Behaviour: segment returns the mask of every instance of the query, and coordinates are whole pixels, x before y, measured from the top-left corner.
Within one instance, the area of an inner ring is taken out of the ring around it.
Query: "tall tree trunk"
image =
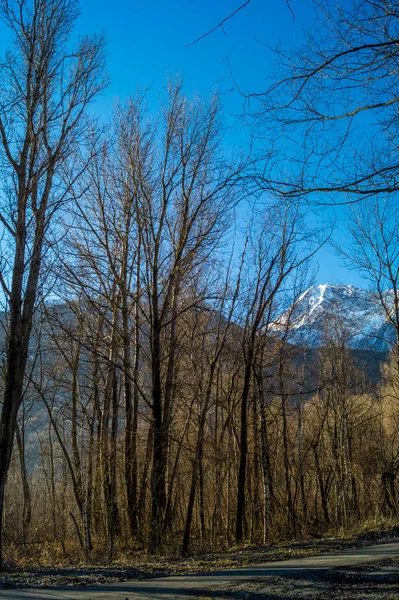
[[[137,262],[136,267],[136,283],[134,313],[134,354],[133,377],[131,371],[131,329],[129,323],[128,291],[127,286],[128,274],[127,270],[129,241],[127,231],[126,236],[124,254],[122,299],[122,325],[124,380],[125,414],[125,478],[127,497],[127,511],[131,535],[136,536],[139,528],[138,517],[137,494],[138,473],[137,454],[138,408],[139,393],[138,384],[140,357],[140,280],[141,258],[141,233],[138,234]],[[130,217],[127,224],[130,225]]]
[[[162,325],[160,320],[157,287],[153,291],[152,305],[153,313],[153,328],[151,349],[152,375],[152,403],[153,425],[153,464],[151,485],[152,493],[152,522],[148,548],[150,553],[156,553],[161,547],[167,503],[166,480],[166,474],[168,462],[169,434],[172,406],[175,370],[177,311],[177,305],[179,285],[175,283],[172,293],[168,355],[164,394],[162,389],[161,372],[162,357],[161,334]],[[157,281],[158,277],[155,272],[153,280]],[[168,304],[166,299],[163,312]]]
[[[115,528],[117,522],[117,518],[115,514],[116,509],[114,502],[114,466],[115,457],[113,456],[115,408],[116,382],[116,362],[117,325],[118,317],[117,299],[114,297],[114,303],[111,330],[111,336],[108,360],[100,427],[100,458],[101,478],[105,510],[107,534],[109,542],[109,556],[112,556]],[[111,423],[111,433],[109,429]]]
[[[42,250],[44,235],[44,217],[47,204],[47,198],[42,199],[42,208],[37,212],[34,242],[28,277],[24,295],[23,292],[25,271],[26,233],[26,197],[24,185],[20,180],[20,192],[18,218],[16,229],[16,247],[14,259],[12,282],[9,304],[9,328],[7,334],[6,359],[4,392],[0,420],[0,569],[3,563],[2,544],[2,530],[5,488],[17,424],[17,418],[19,409],[23,400],[23,390],[34,311],[40,270],[42,258]]]
[[[108,559],[109,561],[113,560],[115,536],[120,533],[120,524],[116,493],[116,471],[117,449],[118,414],[118,383],[116,369],[113,376],[112,395],[112,414],[111,427],[110,446],[111,452],[109,462],[109,534],[109,546]]]
[[[302,398],[299,399],[298,414],[298,448],[299,470],[300,490],[301,496],[301,500],[303,516],[303,523],[306,528],[307,520],[307,501],[305,487],[304,457],[303,454],[303,403]]]
[[[163,411],[161,379],[161,329],[158,317],[154,317],[154,329],[152,337],[152,404],[153,426],[153,460],[151,482],[152,508],[151,511],[151,528],[148,547],[150,553],[156,553],[159,549],[161,544],[163,524],[164,512],[166,508],[166,484],[165,480],[166,472],[166,463],[165,448],[166,444],[165,435],[165,430],[163,420]]]
[[[245,367],[243,389],[241,399],[241,415],[240,448],[239,467],[237,485],[236,529],[235,532],[236,542],[241,543],[243,539],[243,524],[245,512],[245,492],[246,480],[247,458],[248,450],[247,429],[248,403],[252,365],[252,356],[253,352],[250,348]]]
[[[196,494],[196,490],[198,474],[201,468],[206,418],[208,411],[212,388],[213,378],[216,366],[216,361],[211,366],[211,368],[205,398],[201,408],[196,445],[196,449],[194,458],[192,471],[190,491],[188,503],[181,553],[183,556],[188,553],[190,541],[190,533],[191,529],[194,505]],[[203,521],[204,517],[203,512],[201,515],[201,525],[205,530],[205,525]]]
[[[23,493],[23,508],[22,531],[23,542],[26,543],[28,538],[29,529],[32,517],[32,502],[29,483],[27,475],[25,457],[25,450],[24,431],[21,432],[17,423],[16,432],[16,437],[19,454],[21,478]]]
[[[131,358],[131,351],[130,346],[131,342],[127,294],[123,291],[122,302],[122,326],[123,348],[123,379],[125,411],[124,461],[125,480],[127,499],[127,512],[131,535],[135,536],[137,533],[137,456],[136,450],[137,440],[137,415],[135,420],[134,394],[132,387]],[[137,340],[135,342],[137,346]]]

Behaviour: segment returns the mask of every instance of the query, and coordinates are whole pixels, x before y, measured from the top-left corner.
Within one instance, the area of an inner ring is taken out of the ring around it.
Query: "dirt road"
[[[140,599],[163,600],[177,599],[182,600],[195,597],[208,598],[214,588],[224,584],[229,584],[243,580],[256,580],[269,577],[292,577],[299,578],[303,575],[315,574],[335,568],[353,566],[369,562],[373,563],[382,559],[399,558],[399,541],[340,552],[275,562],[270,562],[258,565],[195,575],[164,577],[152,580],[123,582],[93,587],[76,588],[5,590],[0,590],[0,600],[107,600],[136,600]]]

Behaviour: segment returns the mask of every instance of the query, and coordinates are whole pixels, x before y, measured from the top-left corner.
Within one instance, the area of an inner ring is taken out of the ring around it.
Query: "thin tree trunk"
[[[24,432],[21,432],[17,423],[16,432],[16,437],[20,461],[20,468],[22,485],[23,495],[23,516],[22,527],[23,543],[27,542],[28,535],[32,517],[32,502],[29,483],[27,475],[25,457],[25,451]]]
[[[236,529],[235,534],[237,544],[243,541],[243,525],[245,510],[245,492],[246,480],[247,458],[248,450],[247,429],[248,397],[249,399],[250,382],[252,367],[252,349],[250,349],[245,368],[243,390],[241,400],[241,412],[240,453],[237,487]]]

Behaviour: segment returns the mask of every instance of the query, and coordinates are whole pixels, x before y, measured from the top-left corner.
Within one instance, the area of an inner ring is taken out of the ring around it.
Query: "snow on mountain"
[[[349,347],[382,351],[386,351],[394,339],[394,333],[392,325],[387,321],[386,315],[381,306],[370,291],[360,289],[350,285],[334,285],[324,284],[311,287],[302,294],[294,305],[280,316],[271,328],[276,332],[281,332],[289,328],[288,338],[291,342],[301,346],[310,347],[317,347],[326,344],[331,337],[343,335]],[[387,301],[393,296],[393,292],[387,291]]]

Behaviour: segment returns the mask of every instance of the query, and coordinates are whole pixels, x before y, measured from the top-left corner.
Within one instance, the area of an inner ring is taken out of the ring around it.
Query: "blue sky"
[[[184,47],[219,22],[240,4],[240,0],[204,0],[200,2],[148,0],[121,0],[111,3],[106,0],[82,0],[82,16],[79,22],[81,32],[105,30],[108,38],[109,68],[112,84],[104,99],[105,105],[114,95],[127,96],[138,86],[150,85],[155,91],[161,87],[168,73],[184,72],[188,91],[195,90],[208,95],[215,87],[224,92],[230,88],[232,83],[227,80],[230,65],[241,86],[253,89],[254,84],[261,88],[266,74],[271,69],[272,53],[258,42],[274,45],[280,42],[300,41],[302,34],[302,25],[311,19],[312,11],[307,1],[295,0],[296,18],[294,22],[284,0],[251,0],[250,4],[225,25],[226,35],[220,29],[197,45]]]
[[[243,90],[263,90],[273,69],[274,55],[270,48],[279,44],[284,47],[303,42],[303,30],[313,22],[314,14],[311,0],[292,0],[291,4],[295,14],[294,21],[285,0],[253,0],[231,20],[226,23],[224,34],[220,29],[194,46],[184,47],[213,27],[239,6],[245,0],[203,0],[199,2],[190,0],[117,0],[81,0],[82,14],[76,26],[77,35],[105,31],[108,41],[108,70],[112,84],[92,109],[105,120],[110,116],[116,97],[125,98],[140,88],[150,87],[148,98],[150,107],[155,109],[168,75],[183,73],[187,92],[197,91],[206,98],[214,89],[222,94],[227,123],[235,122],[233,115],[241,114],[243,98],[235,91],[229,75],[231,71]],[[317,258],[320,265],[318,282],[364,284],[357,274],[343,267],[331,248],[324,247]],[[226,146],[238,148],[246,144],[246,135],[241,131],[236,129],[228,133]],[[335,235],[340,242],[345,242],[345,228],[341,212],[341,221]]]

